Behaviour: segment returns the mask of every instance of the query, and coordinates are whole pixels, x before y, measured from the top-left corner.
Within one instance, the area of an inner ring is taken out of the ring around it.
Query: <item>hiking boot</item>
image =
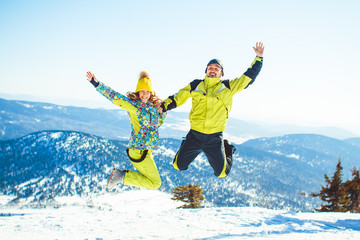
[[[107,189],[110,191],[113,187],[114,186],[118,183],[123,183],[124,181],[125,172],[121,170],[117,169],[114,168],[108,180],[107,185]]]

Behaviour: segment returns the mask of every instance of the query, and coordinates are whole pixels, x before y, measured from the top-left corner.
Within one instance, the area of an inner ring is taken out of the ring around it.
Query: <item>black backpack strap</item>
[[[127,151],[127,154],[131,161],[138,163],[143,161],[147,155],[148,151],[149,150],[144,150],[144,151],[140,159],[136,159],[132,158],[129,154],[129,148],[125,151]]]

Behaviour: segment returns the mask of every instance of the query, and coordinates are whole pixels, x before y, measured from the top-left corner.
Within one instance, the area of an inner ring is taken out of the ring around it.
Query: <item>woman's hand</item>
[[[89,71],[88,70],[86,77],[87,75],[87,80],[90,81],[92,80],[90,79],[94,79],[95,82],[98,82],[94,74],[93,74]]]
[[[155,103],[157,104],[155,104],[158,109],[159,113],[162,113],[163,111],[162,107],[160,107],[162,103],[162,101],[160,100]]]

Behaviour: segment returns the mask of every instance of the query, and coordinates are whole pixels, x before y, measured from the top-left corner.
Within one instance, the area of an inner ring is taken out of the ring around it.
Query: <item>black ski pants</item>
[[[203,151],[214,171],[214,175],[220,178],[224,178],[229,174],[232,164],[232,153],[236,150],[233,146],[228,144],[226,140],[224,144],[223,136],[222,132],[211,134],[204,134],[200,132],[194,130],[190,130],[185,138],[182,142],[180,148],[177,153],[174,159],[173,164],[174,168],[180,171],[186,170],[193,160]],[[231,154],[226,154],[230,152],[224,149],[231,147]]]

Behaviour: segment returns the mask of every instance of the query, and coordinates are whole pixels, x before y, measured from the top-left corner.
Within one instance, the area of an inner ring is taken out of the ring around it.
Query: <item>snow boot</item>
[[[108,180],[107,185],[107,189],[110,191],[116,184],[121,182],[122,184],[124,181],[125,171],[124,171],[117,169],[114,168]]]

